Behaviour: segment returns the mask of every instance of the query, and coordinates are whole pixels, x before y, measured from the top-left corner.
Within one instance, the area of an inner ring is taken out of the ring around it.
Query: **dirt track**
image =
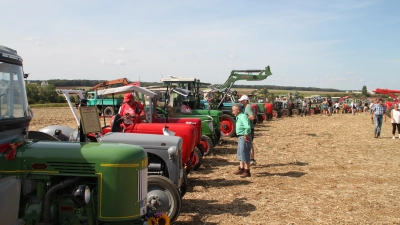
[[[373,128],[369,116],[363,115],[352,116],[347,114],[331,116],[315,115],[311,117],[292,117],[265,122],[256,127],[256,159],[258,164],[251,169],[252,177],[243,179],[231,174],[238,166],[236,159],[236,138],[226,138],[216,149],[214,155],[205,158],[200,169],[189,175],[190,191],[184,196],[180,218],[173,224],[343,224],[400,224],[400,193],[399,189],[400,179],[400,139],[392,140],[390,119],[384,124],[381,138],[377,139],[373,138]],[[68,108],[63,109],[34,109],[35,117],[31,124],[31,130],[36,130],[44,126],[60,124],[76,127]]]

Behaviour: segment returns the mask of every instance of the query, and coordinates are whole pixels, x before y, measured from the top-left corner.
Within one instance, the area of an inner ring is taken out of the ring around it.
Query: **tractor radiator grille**
[[[55,170],[60,172],[61,173],[80,173],[82,174],[95,173],[95,163],[84,163],[64,162],[47,162],[48,168],[50,170]]]

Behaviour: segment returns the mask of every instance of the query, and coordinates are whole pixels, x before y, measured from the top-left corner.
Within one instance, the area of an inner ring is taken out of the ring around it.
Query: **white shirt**
[[[392,123],[393,121],[394,120],[395,123],[399,124],[400,122],[400,111],[398,110],[396,110],[392,109],[392,113],[393,115],[392,119],[393,118]]]

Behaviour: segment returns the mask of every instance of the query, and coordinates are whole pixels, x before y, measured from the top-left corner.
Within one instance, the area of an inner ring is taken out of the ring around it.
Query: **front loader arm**
[[[232,70],[230,75],[223,85],[222,85],[218,88],[221,90],[228,89],[226,88],[230,89],[236,81],[240,80],[253,81],[260,81],[265,80],[268,76],[272,75],[270,68],[270,66],[266,66],[265,70]],[[242,73],[248,73],[246,74],[240,74]],[[254,73],[258,73],[258,75],[256,74],[252,74]]]

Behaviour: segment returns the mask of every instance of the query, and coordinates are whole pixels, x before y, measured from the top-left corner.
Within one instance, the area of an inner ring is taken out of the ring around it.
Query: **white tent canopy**
[[[137,92],[143,94],[152,98],[153,98],[158,95],[157,94],[145,88],[138,86],[121,86],[123,87],[111,88],[102,90],[98,90],[97,93],[99,95],[104,95],[119,94],[123,94],[133,92]]]

